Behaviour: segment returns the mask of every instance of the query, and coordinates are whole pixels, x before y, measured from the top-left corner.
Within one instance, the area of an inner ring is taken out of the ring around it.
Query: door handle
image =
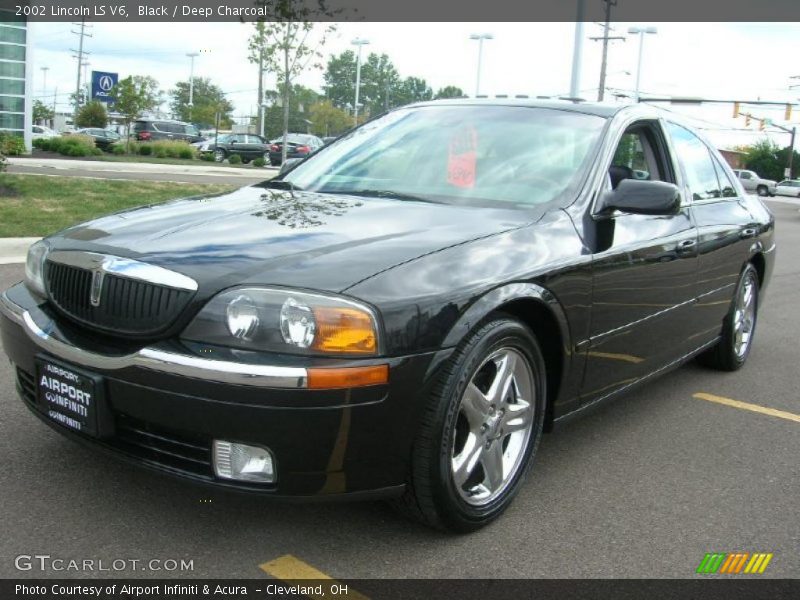
[[[697,241],[694,239],[688,239],[678,243],[677,248],[679,252],[686,252],[693,249],[697,245]]]
[[[753,237],[756,235],[756,229],[754,228],[746,228],[740,231],[740,238],[745,239]]]

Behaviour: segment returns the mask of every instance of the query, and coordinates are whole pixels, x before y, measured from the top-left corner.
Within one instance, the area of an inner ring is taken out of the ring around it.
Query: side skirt
[[[609,393],[599,397],[586,404],[583,405],[576,409],[554,419],[553,426],[561,426],[574,419],[583,415],[587,410],[595,407],[601,403],[631,390],[655,378],[679,367],[709,348],[718,343],[721,338],[717,337],[675,360],[647,374],[640,378]]]

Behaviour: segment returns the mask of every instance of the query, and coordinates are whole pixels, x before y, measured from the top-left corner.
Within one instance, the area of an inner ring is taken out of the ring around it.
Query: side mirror
[[[282,165],[280,169],[279,174],[280,175],[292,169],[298,163],[304,159],[298,158],[287,158],[285,162]]]
[[[602,196],[598,205],[597,214],[601,214],[616,210],[635,214],[654,215],[671,215],[678,212],[680,205],[680,189],[672,183],[631,179],[623,179],[616,189],[606,193]]]

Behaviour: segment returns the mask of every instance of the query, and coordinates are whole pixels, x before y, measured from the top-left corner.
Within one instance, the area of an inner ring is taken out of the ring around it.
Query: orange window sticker
[[[471,126],[467,126],[452,137],[449,144],[448,153],[447,182],[452,185],[462,188],[474,188],[477,166],[477,146],[478,138],[477,131]]]

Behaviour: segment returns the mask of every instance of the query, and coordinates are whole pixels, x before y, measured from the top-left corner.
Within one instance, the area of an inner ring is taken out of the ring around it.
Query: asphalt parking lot
[[[15,556],[44,554],[68,560],[162,559],[193,560],[192,572],[141,570],[91,574],[97,576],[268,577],[259,566],[287,555],[334,578],[494,577],[603,578],[693,577],[706,552],[766,552],[774,555],[762,577],[797,577],[800,572],[800,415],[799,385],[800,215],[797,204],[769,202],[778,222],[778,253],[775,274],[761,310],[754,348],[745,368],[733,374],[715,372],[690,364],[545,436],[533,474],[509,511],[495,524],[465,537],[441,534],[407,522],[383,504],[290,505],[268,503],[259,498],[205,490],[127,466],[65,440],[33,417],[17,398],[8,361],[0,360],[0,557],[0,577],[79,577],[87,573],[16,570]],[[0,290],[22,278],[23,265],[0,265]],[[698,393],[746,403],[734,406],[697,398]],[[757,412],[758,407],[777,410],[785,414]]]

